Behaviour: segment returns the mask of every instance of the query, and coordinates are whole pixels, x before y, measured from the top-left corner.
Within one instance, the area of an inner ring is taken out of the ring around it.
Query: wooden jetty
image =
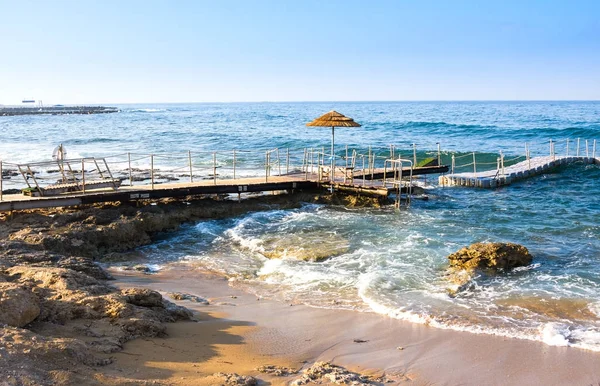
[[[575,163],[596,164],[600,164],[600,158],[585,156],[565,156],[550,155],[530,158],[515,164],[511,166],[505,167],[500,163],[496,169],[487,171],[459,173],[444,175],[439,177],[439,184],[443,186],[460,186],[484,188],[494,188],[508,185],[513,182],[523,180],[527,178],[547,172],[560,166]]]
[[[293,157],[288,149],[282,158],[277,148],[262,153],[264,162],[257,162],[264,168],[261,173],[260,169],[244,167],[240,158],[257,165],[256,158],[250,160],[249,152],[207,152],[200,154],[185,153],[181,155],[144,155],[127,153],[120,155],[124,161],[109,161],[105,158],[57,159],[51,161],[26,164],[12,164],[0,161],[0,173],[4,176],[0,181],[0,211],[84,205],[104,202],[148,200],[203,195],[237,195],[239,200],[243,194],[282,191],[316,191],[331,190],[366,196],[386,197],[396,192],[398,204],[403,193],[411,195],[412,176],[448,172],[448,166],[402,167],[413,161],[378,157],[372,156],[369,162],[370,168],[363,170],[345,166],[336,169],[335,175],[331,178],[325,155],[309,157],[305,148],[303,157]],[[162,168],[157,168],[158,162],[180,162],[184,164],[172,164],[170,175]],[[12,189],[10,194],[2,193],[2,188],[9,184],[17,188],[19,174],[23,178],[19,186],[26,189]],[[137,169],[135,162],[148,162],[150,169]],[[58,177],[59,182],[47,182]],[[405,197],[406,204],[411,198]],[[242,175],[250,173],[255,176]]]

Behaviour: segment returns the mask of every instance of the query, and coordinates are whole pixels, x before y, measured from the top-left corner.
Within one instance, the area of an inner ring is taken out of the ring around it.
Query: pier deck
[[[20,194],[4,194],[0,202],[0,211],[5,211],[31,209],[72,206],[105,202],[145,200],[149,199],[174,198],[196,195],[260,193],[261,192],[328,189],[331,185],[329,181],[318,181],[318,174],[304,173],[277,176],[214,180],[203,180],[196,182],[159,183],[108,188],[89,190],[42,197],[33,197]],[[375,180],[357,180],[344,182],[342,178],[337,176],[333,188],[337,190],[371,196],[388,196],[394,189],[393,184]]]
[[[439,181],[440,185],[445,186],[459,186],[489,188],[494,188],[511,184],[513,182],[525,179],[551,170],[557,167],[578,162],[582,162],[588,164],[600,164],[600,158],[596,158],[587,156],[542,156],[529,159],[508,167],[473,173],[459,173],[440,176]]]

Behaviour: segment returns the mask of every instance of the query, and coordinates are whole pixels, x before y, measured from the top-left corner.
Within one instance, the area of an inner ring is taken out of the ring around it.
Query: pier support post
[[[188,151],[188,161],[189,167],[190,179],[190,183],[193,183],[193,171],[192,160],[191,151]]]
[[[150,157],[151,159],[151,189],[154,190],[154,156],[152,153]]]
[[[128,185],[132,186],[133,184],[132,172],[131,163],[131,153],[128,152],[128,164],[129,176],[129,180],[130,184]]]

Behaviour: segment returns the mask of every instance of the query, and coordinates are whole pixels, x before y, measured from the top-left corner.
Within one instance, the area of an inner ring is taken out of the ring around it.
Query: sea
[[[578,163],[501,188],[489,190],[439,186],[435,177],[418,179],[427,196],[415,197],[409,209],[381,208],[351,208],[307,203],[296,209],[253,212],[238,217],[184,224],[179,230],[159,235],[153,244],[139,249],[151,269],[207,270],[228,277],[232,284],[261,296],[320,307],[368,312],[440,328],[539,341],[548,344],[600,351],[600,166]],[[554,154],[600,154],[593,140],[600,140],[600,102],[531,102],[385,102],[233,103],[116,105],[121,111],[113,114],[0,117],[0,159],[9,164],[51,160],[53,148],[62,143],[70,157],[106,157],[114,174],[127,176],[125,153],[141,169],[148,168],[148,154],[156,154],[155,167],[185,180],[186,157],[193,157],[198,178],[211,178],[213,161],[219,163],[219,174],[230,176],[232,150],[237,150],[238,175],[262,175],[267,151],[276,149],[280,161],[273,169],[297,169],[304,148],[328,149],[331,139],[330,128],[306,127],[306,123],[333,109],[355,119],[362,127],[335,129],[336,155],[344,160],[346,150],[387,156],[391,144],[395,155],[408,159],[438,156],[457,171],[495,169],[501,153],[507,165],[524,160],[527,148],[532,156]],[[526,246],[534,257],[532,264],[497,274],[479,273],[458,289],[448,270],[448,255],[474,242],[514,242]],[[322,262],[304,261],[302,256],[331,256]],[[294,154],[287,163],[286,153]]]

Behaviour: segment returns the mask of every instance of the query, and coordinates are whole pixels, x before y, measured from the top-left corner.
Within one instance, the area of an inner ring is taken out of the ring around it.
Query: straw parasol
[[[334,182],[335,166],[334,145],[335,131],[335,127],[360,127],[361,125],[353,120],[353,119],[345,116],[333,110],[315,119],[311,122],[307,123],[306,126],[317,127],[332,127],[331,155],[331,167],[330,178],[332,183]]]

